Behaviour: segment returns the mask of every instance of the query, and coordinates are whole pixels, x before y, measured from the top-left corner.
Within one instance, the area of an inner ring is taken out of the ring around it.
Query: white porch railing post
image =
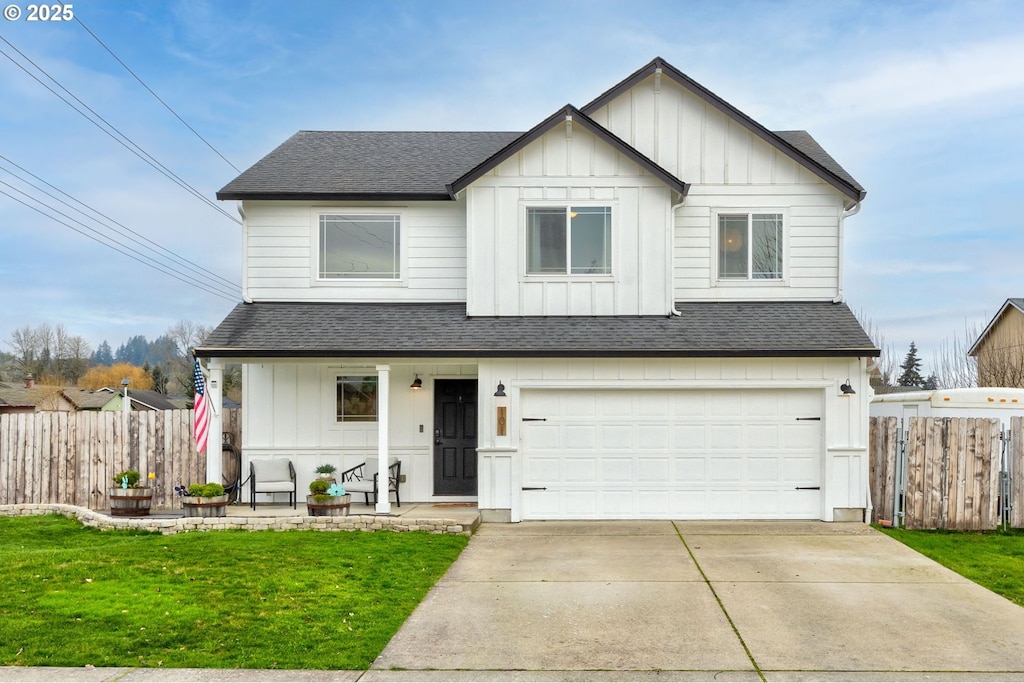
[[[376,369],[378,373],[378,472],[378,492],[375,509],[376,514],[390,514],[390,499],[388,479],[389,443],[389,395],[390,365],[377,365]]]

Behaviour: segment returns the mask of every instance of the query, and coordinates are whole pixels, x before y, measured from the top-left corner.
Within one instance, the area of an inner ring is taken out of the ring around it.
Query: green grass
[[[1001,595],[1019,605],[1024,606],[1024,530],[1012,530],[1008,532],[984,532],[914,531],[899,529],[880,528],[883,532],[917,551],[976,583]]]
[[[300,669],[366,669],[467,543],[466,537],[415,533],[224,531],[163,536],[146,532],[98,531],[61,516],[0,518],[0,666],[111,666]]]

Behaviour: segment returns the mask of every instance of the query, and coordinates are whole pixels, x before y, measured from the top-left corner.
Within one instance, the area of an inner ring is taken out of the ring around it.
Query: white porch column
[[[378,373],[378,404],[377,408],[378,428],[378,493],[375,510],[377,514],[390,514],[390,498],[388,481],[389,441],[389,397],[390,365],[377,365],[376,369]]]
[[[224,368],[222,360],[218,358],[210,358],[208,362],[209,377],[207,383],[207,397],[210,414],[206,455],[206,481],[223,484],[222,469],[222,430],[223,420],[222,409],[223,375]]]

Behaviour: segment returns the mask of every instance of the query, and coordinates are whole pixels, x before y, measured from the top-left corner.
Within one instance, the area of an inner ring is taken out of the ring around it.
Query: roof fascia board
[[[865,198],[866,192],[851,185],[742,112],[689,77],[658,56],[648,64],[582,107],[583,113],[589,115],[659,70],[666,74],[682,87],[710,104],[800,164],[850,198],[859,202]]]
[[[1010,307],[1015,308],[1023,314],[1024,311],[1013,302],[1013,300],[1008,298],[1001,307],[997,313],[978,337],[967,353],[968,356],[975,356],[978,352],[978,348],[989,334],[997,325],[998,322]]]
[[[276,201],[283,200],[294,201],[298,200],[303,201],[450,201],[453,197],[447,193],[341,193],[319,192],[298,193],[294,192],[217,192],[215,197],[219,200],[261,200]]]
[[[595,358],[747,358],[778,357],[782,358],[803,357],[878,357],[881,350],[874,348],[787,350],[718,350],[686,351],[655,349],[646,349],[642,351],[614,349],[565,349],[539,350],[423,349],[415,350],[375,349],[354,351],[345,349],[302,350],[211,347],[196,348],[196,357],[251,358],[378,358],[382,357],[425,358],[570,358],[578,357]]]
[[[682,196],[687,194],[690,186],[676,177],[587,116],[580,110],[571,105],[567,105],[497,152],[489,158],[447,186],[452,198],[495,167],[568,119],[592,133],[630,158]]]

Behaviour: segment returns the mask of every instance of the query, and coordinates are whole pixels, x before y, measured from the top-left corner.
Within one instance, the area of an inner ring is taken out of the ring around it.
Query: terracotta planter
[[[351,495],[346,493],[346,495],[329,497],[321,502],[316,501],[314,495],[307,495],[307,509],[309,516],[346,516],[349,514]]]
[[[226,494],[216,496],[206,496],[202,497],[194,496],[182,496],[183,508],[187,517],[225,517],[229,496]]]
[[[108,496],[110,504],[111,515],[121,517],[149,516],[152,499],[152,489],[148,487],[142,488],[129,488],[113,487],[108,490]]]

